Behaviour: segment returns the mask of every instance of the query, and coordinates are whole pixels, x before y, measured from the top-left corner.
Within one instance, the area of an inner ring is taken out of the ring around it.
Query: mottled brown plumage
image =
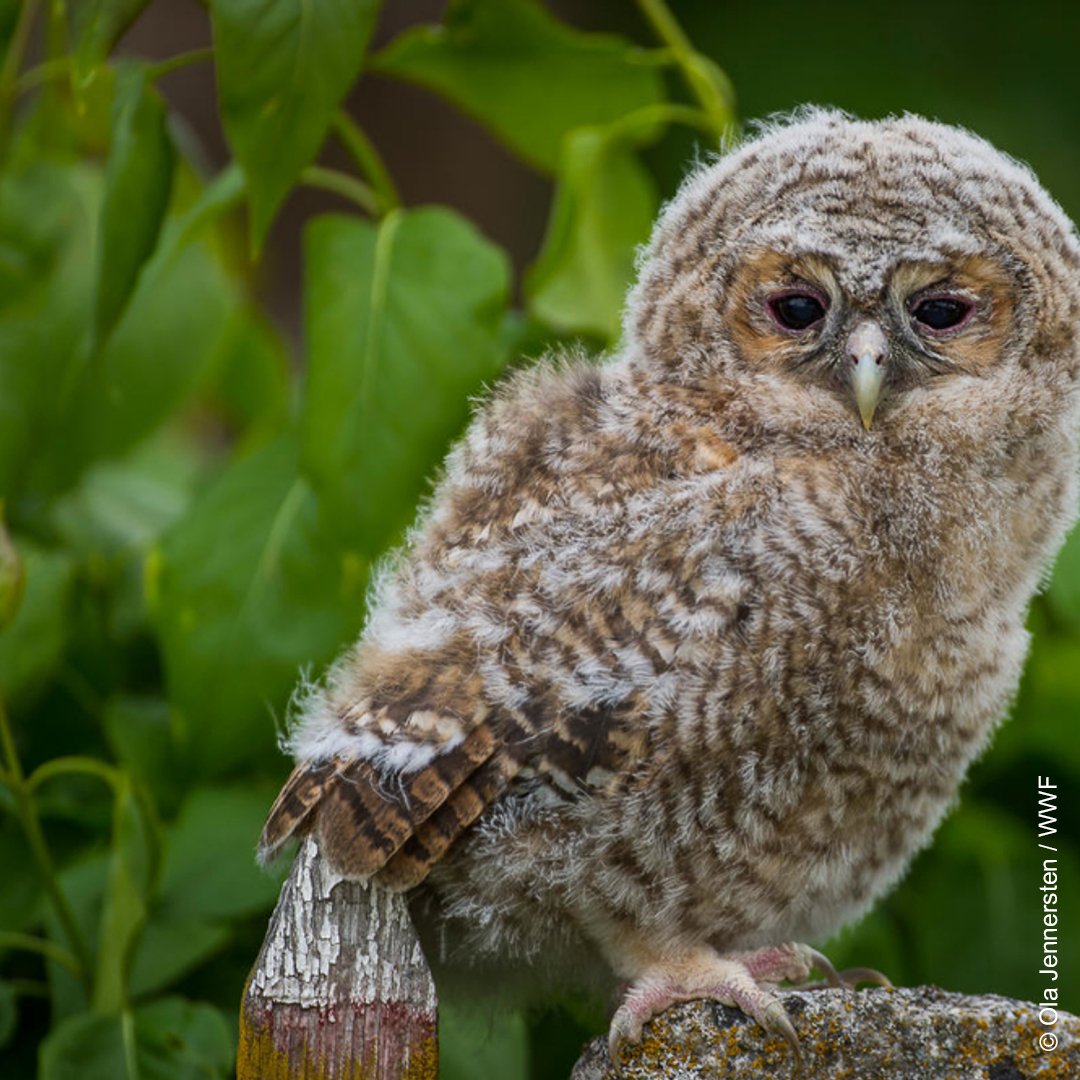
[[[1006,711],[1026,654],[1025,609],[1075,513],[1080,250],[1071,225],[1029,172],[969,133],[910,117],[869,123],[815,110],[778,125],[690,177],[659,221],[628,305],[620,352],[596,367],[572,356],[512,377],[476,417],[404,552],[385,569],[362,640],[304,700],[292,744],[300,763],[269,818],[262,847],[270,855],[295,831],[316,827],[328,856],[346,872],[415,891],[452,962],[582,963],[592,953],[632,987],[612,1026],[615,1045],[670,1001],[703,995],[738,1004],[772,1027],[788,1027],[765,983],[802,976],[820,958],[792,941],[821,939],[857,917],[900,876],[954,799],[964,773]]]

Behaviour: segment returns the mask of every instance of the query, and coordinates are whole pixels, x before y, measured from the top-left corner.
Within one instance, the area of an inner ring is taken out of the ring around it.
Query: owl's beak
[[[869,430],[880,399],[885,371],[885,361],[887,350],[887,339],[876,321],[866,320],[858,325],[851,334],[847,343],[847,353],[852,365],[851,373],[852,385],[857,406],[865,428]]]

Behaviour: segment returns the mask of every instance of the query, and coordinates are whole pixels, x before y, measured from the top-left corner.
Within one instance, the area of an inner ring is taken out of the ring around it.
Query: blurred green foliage
[[[1002,114],[973,92],[955,116],[936,97],[949,74],[925,75],[943,45],[908,12],[884,17],[915,58],[907,84],[881,78],[880,26],[852,4],[852,20],[802,19],[804,8],[675,4],[688,37],[659,0],[612,12],[618,33],[581,33],[533,0],[451,0],[441,27],[413,27],[375,53],[365,52],[380,12],[378,0],[209,0],[214,50],[155,63],[115,58],[115,45],[147,0],[0,1],[0,413],[0,849],[0,1075],[7,1077],[228,1077],[234,1063],[238,999],[280,882],[253,867],[254,839],[285,768],[274,729],[302,667],[317,673],[360,629],[370,565],[402,537],[431,474],[467,417],[469,399],[519,355],[578,334],[596,349],[613,344],[636,248],[695,147],[710,149],[735,126],[730,83],[706,53],[722,57],[752,115],[815,98],[874,113],[907,106],[972,124],[1022,154],[1049,121],[1018,92]],[[895,894],[830,947],[837,963],[879,965],[900,981],[1040,997],[1041,855],[1036,845],[1036,777],[1053,777],[1061,799],[1062,995],[1075,1009],[1080,983],[1079,745],[1070,728],[1080,714],[1080,540],[1073,539],[1031,617],[1036,643],[1013,719],[975,771],[962,804]],[[427,87],[464,111],[556,187],[548,228],[515,307],[507,256],[448,208],[405,209],[376,148],[340,104],[362,68]],[[562,1078],[602,1013],[568,1000],[539,1015],[470,1013],[453,1000],[442,1009],[443,1074],[447,1077]],[[284,197],[298,183],[336,191],[353,209],[312,219],[305,236],[305,343],[300,366],[252,299],[251,270]],[[166,70],[212,61],[233,162],[214,177],[201,176],[155,85]],[[1044,172],[1079,190],[1076,139],[1057,142]],[[990,55],[1014,30],[1007,19],[964,23]],[[330,169],[315,159],[329,138],[349,152],[350,168]],[[1047,67],[1050,83],[1069,70],[1063,34],[1038,39],[1064,63]],[[780,59],[775,29],[795,25]],[[1006,116],[1019,118],[1016,141],[1004,137]],[[961,72],[975,55],[949,51]]]

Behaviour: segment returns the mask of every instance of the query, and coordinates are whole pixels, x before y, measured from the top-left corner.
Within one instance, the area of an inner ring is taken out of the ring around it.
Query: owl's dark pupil
[[[804,329],[820,320],[825,315],[825,309],[820,300],[810,294],[789,294],[771,300],[771,307],[778,322],[786,328],[796,330]]]
[[[914,316],[919,322],[932,329],[941,330],[955,326],[962,322],[970,309],[971,305],[963,301],[950,298],[934,298],[923,301],[916,306],[913,312]]]

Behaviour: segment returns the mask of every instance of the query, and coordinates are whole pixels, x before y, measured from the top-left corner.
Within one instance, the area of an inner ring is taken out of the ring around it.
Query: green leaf
[[[111,750],[118,760],[154,794],[155,805],[163,815],[171,813],[179,803],[186,781],[184,756],[187,749],[180,744],[169,703],[162,698],[120,696],[108,701],[104,716],[104,726]]]
[[[246,191],[243,172],[235,162],[230,162],[215,175],[203,188],[193,203],[187,207],[167,231],[159,247],[156,258],[167,262],[174,258],[180,250],[202,235],[208,226],[237,206]]]
[[[130,976],[130,992],[133,997],[142,997],[165,989],[190,972],[195,970],[222,950],[234,937],[229,925],[182,918],[171,912],[167,914],[153,916],[145,926],[134,955]]]
[[[218,1011],[208,1005],[194,1004],[178,998],[167,998],[135,1011],[116,1016],[82,1014],[69,1018],[53,1029],[41,1047],[39,1080],[224,1080],[231,1071],[235,1052],[226,1024]]]
[[[9,516],[17,525],[23,512],[42,513],[50,497],[70,487],[93,460],[123,454],[152,431],[191,394],[211,365],[240,292],[207,242],[176,243],[175,234],[186,229],[183,219],[168,222],[157,252],[144,267],[130,303],[103,351],[89,363],[93,286],[93,229],[100,210],[101,178],[89,169],[37,166],[14,175],[0,175],[0,495],[7,494]]]
[[[254,860],[255,845],[273,796],[273,791],[231,787],[195,791],[186,803],[174,827],[169,830],[168,852],[160,889],[162,906],[188,918],[232,919],[270,909],[276,899],[281,883],[258,868]]]
[[[52,24],[59,36],[48,47],[51,60],[35,52],[30,54],[45,61],[45,65],[29,68],[21,78],[32,84],[39,79],[43,81],[40,90],[26,96],[25,104],[18,110],[18,119],[11,142],[10,161],[20,167],[45,161],[70,165],[81,159],[102,157],[108,146],[116,71],[110,64],[100,64],[84,80],[76,77],[71,58],[62,55],[62,28],[58,22],[73,5],[59,2],[51,8]],[[68,71],[58,71],[57,66],[67,61]]]
[[[327,663],[359,629],[367,567],[362,559],[338,546],[319,523],[317,502],[306,481],[298,477],[295,442],[283,437],[230,464],[152,554],[147,570],[148,594],[163,652],[171,701],[180,711],[196,768],[205,775],[218,775],[238,764],[277,760],[271,708],[282,708],[302,665]]]
[[[206,1080],[210,1077],[230,1077],[235,1057],[235,1048],[232,1036],[220,1012],[211,1006],[189,1002],[177,997],[169,997],[136,1012],[136,1031],[140,1046],[146,1057],[144,1080]]]
[[[72,6],[73,35],[74,43],[73,54],[76,84],[81,87],[91,79],[95,71],[106,59],[117,41],[148,4],[150,0],[81,0]]]
[[[358,75],[379,8],[378,0],[213,0],[211,4],[221,114],[228,140],[246,175],[251,211],[253,248],[258,250],[285,195],[319,150],[338,106]]]
[[[455,0],[449,6],[443,27],[422,27],[405,32],[371,60],[374,71],[407,79],[435,90],[482,123],[515,152],[537,168],[550,172],[557,166],[563,135],[579,126],[604,124],[664,98],[657,53],[645,51],[614,35],[579,32],[559,22],[534,0]]]
[[[153,824],[134,793],[130,778],[122,772],[115,794],[113,840],[101,920],[93,994],[93,1003],[96,1010],[105,1013],[118,1012],[127,1002],[127,983],[132,954],[146,916],[147,900],[156,872],[157,845]]]
[[[624,297],[633,277],[636,250],[648,238],[659,204],[653,181],[636,156],[634,146],[655,136],[656,128],[651,109],[645,112],[642,126],[624,123],[605,127],[578,128],[566,138],[560,163],[559,180],[543,247],[525,282],[530,313],[559,332],[593,334],[611,344],[618,339]]]
[[[76,488],[56,501],[52,507],[51,520],[70,549],[88,555],[145,549],[182,516],[189,503],[204,462],[197,449],[171,432],[162,432],[159,436],[139,445],[129,456],[119,462],[102,462],[89,467]]]
[[[87,569],[87,576],[100,603],[91,624],[79,623],[83,638],[76,637],[76,650],[85,654],[87,633],[99,641],[89,647],[102,656],[145,632],[148,621],[143,582],[143,563],[146,552],[164,531],[182,517],[207,466],[207,448],[182,435],[177,427],[163,428],[119,462],[99,462],[88,469],[74,489],[53,502],[46,516],[56,535]]]
[[[154,250],[168,204],[175,162],[175,152],[167,131],[165,106],[147,78],[146,68],[133,64],[122,67],[116,81],[111,137],[98,230],[98,251],[93,333],[98,347],[108,338],[131,298],[139,273]]]
[[[71,909],[77,926],[92,955],[96,954],[98,936],[102,922],[103,900],[107,884],[110,860],[109,855],[98,850],[71,860],[59,874],[59,886]],[[83,984],[64,966],[49,959],[46,965],[51,997],[52,1021],[54,1025],[66,1017],[77,1015],[89,1007],[90,1003]],[[45,926],[49,939],[70,952],[72,944],[52,905],[46,904],[43,909]]]
[[[76,348],[88,327],[88,300],[91,283],[91,233],[97,193],[96,179],[89,170],[69,169],[38,163],[21,170],[0,174],[0,495],[7,494],[9,516],[17,520],[17,498],[29,485],[29,474],[49,452],[60,454],[64,441],[58,432],[63,403],[59,392],[73,381]]]
[[[78,1014],[63,1021],[52,1030],[41,1045],[39,1080],[134,1080],[127,1066],[121,1020],[117,1017],[102,1017],[91,1014]]]
[[[253,442],[282,431],[288,416],[291,387],[289,359],[284,344],[268,323],[249,313],[244,313],[233,320],[222,350],[222,359],[211,389],[215,405],[225,414],[225,419],[249,441]]]
[[[509,290],[509,271],[504,254],[451,211],[433,208],[411,212],[393,211],[377,227],[352,217],[325,216],[308,226],[306,299],[310,379],[303,417],[303,462],[329,518],[348,541],[374,557],[409,520],[426,479],[466,420],[469,398],[500,371],[506,357],[500,330]]]
[[[473,1080],[478,1077],[497,1077],[507,1080],[528,1076],[528,1032],[521,1013],[499,1014],[496,1024],[484,1009],[458,1006],[440,999],[439,1012],[439,1080]]]
[[[5,696],[14,697],[38,685],[53,669],[61,656],[69,630],[69,610],[73,580],[73,562],[67,554],[41,549],[27,541],[19,541],[24,562],[26,585],[20,609],[14,621],[0,636],[0,682]]]
[[[61,418],[65,434],[42,456],[32,482],[49,492],[68,488],[92,460],[124,454],[153,431],[194,392],[213,365],[227,328],[229,316],[239,300],[239,289],[206,243],[192,243],[163,258],[156,255],[144,268],[130,304],[101,355],[80,367]],[[171,222],[161,246],[168,249],[167,234],[177,225]]]
[[[8,868],[18,868],[17,872],[0,873],[0,928],[10,931],[21,931],[31,926],[38,919],[42,890],[39,876],[32,870],[32,856],[13,814],[8,813],[0,815],[0,866]]]

